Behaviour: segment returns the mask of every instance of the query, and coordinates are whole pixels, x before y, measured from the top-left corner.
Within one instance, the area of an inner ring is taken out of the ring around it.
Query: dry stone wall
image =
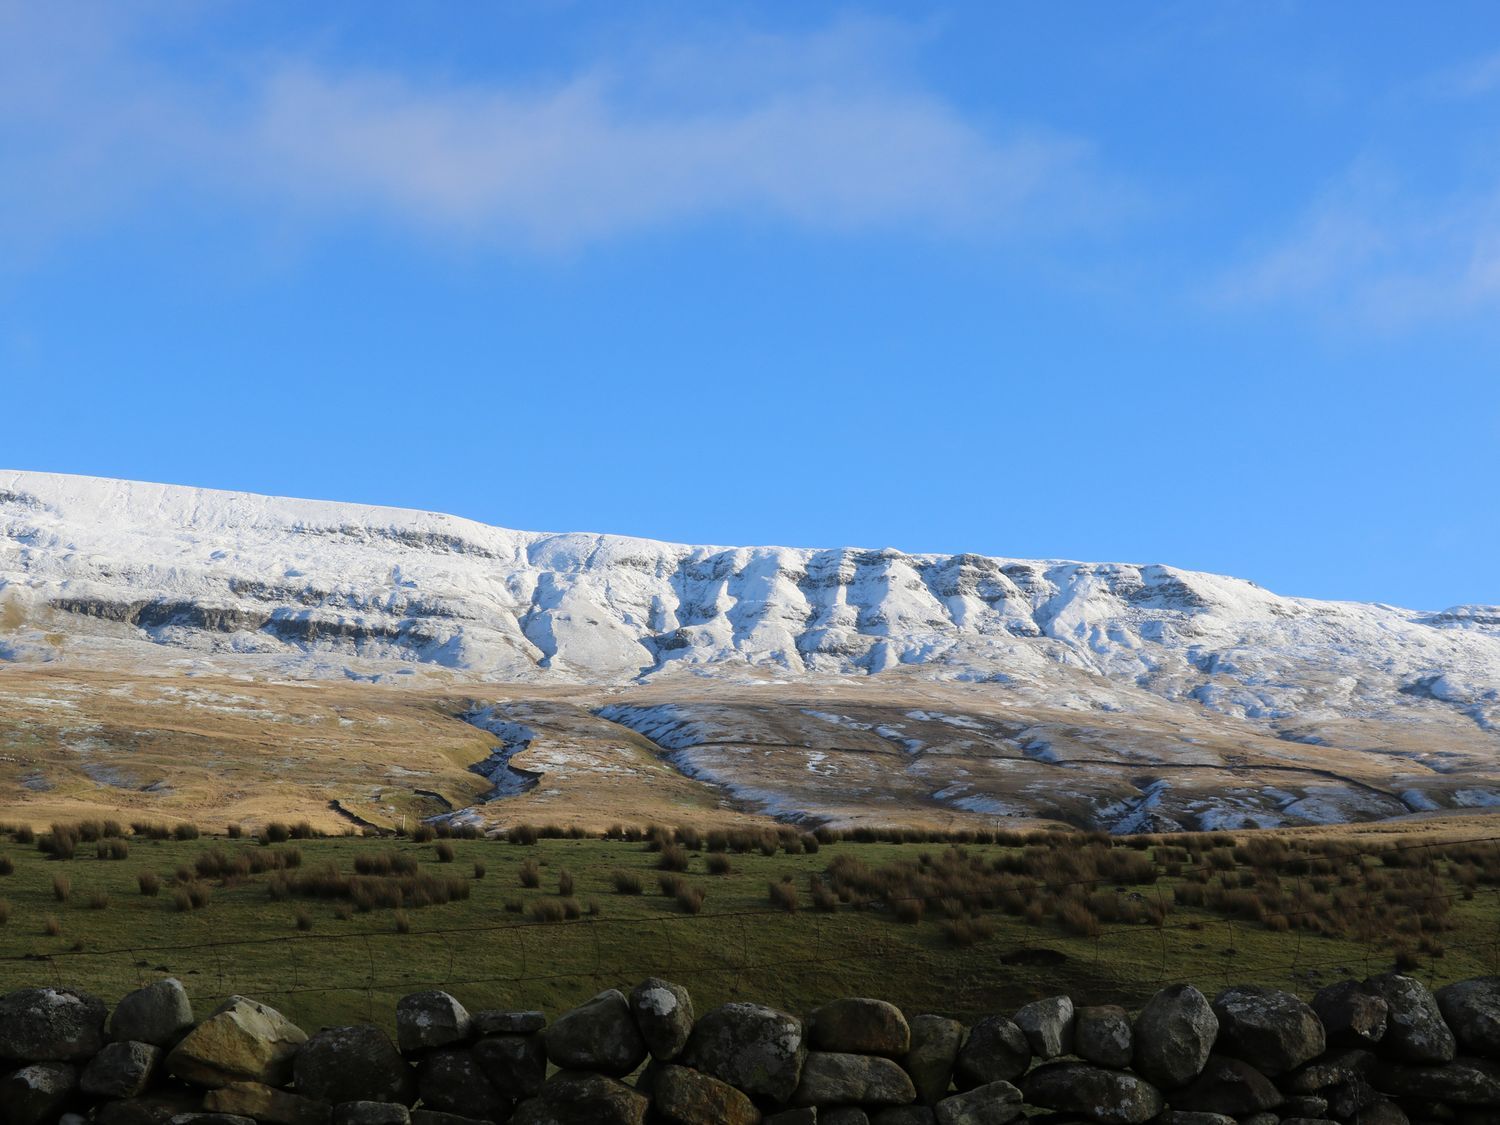
[[[1326,986],[1309,1003],[1279,989],[1241,984],[1209,997],[1187,983],[1162,989],[1135,1014],[1114,1006],[1079,1006],[1059,995],[964,1025],[939,1015],[906,1013],[881,1000],[847,997],[800,1016],[748,1001],[697,1012],[686,988],[649,978],[627,992],[609,989],[549,1022],[541,1012],[470,1010],[442,990],[407,995],[396,1005],[396,1039],[374,1026],[324,1028],[310,1035],[265,1003],[237,995],[199,1020],[181,983],[168,978],[131,993],[115,1007],[65,987],[23,989],[0,998],[0,1120],[9,1125],[251,1125],[463,1125],[480,1122],[543,1125],[1000,1125],[1012,1122],[1189,1125],[1497,1125],[1500,1121],[1500,976],[1464,981],[1432,993],[1414,977],[1389,974]]]

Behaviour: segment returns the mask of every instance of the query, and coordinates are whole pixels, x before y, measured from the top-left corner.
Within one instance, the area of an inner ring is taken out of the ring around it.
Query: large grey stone
[[[1020,1090],[1008,1081],[995,1081],[949,1097],[938,1102],[934,1109],[938,1125],[1005,1125],[1023,1114],[1023,1096]]]
[[[464,1047],[449,1047],[434,1051],[424,1058],[418,1069],[418,1087],[424,1107],[481,1119],[500,1119],[508,1110],[511,1104],[489,1081],[470,1050]]]
[[[78,1070],[70,1063],[54,1060],[37,1062],[20,1068],[0,1078],[0,1120],[9,1125],[53,1125],[77,1089]]]
[[[1343,1047],[1367,1046],[1379,1042],[1386,1030],[1388,1007],[1384,999],[1357,981],[1345,980],[1326,986],[1314,995],[1311,1006],[1323,1024],[1329,1045]]]
[[[246,997],[232,996],[177,1044],[166,1056],[165,1067],[170,1073],[194,1085],[213,1088],[237,1081],[255,1081],[278,1087],[290,1081],[294,1056],[308,1036],[277,1010]]]
[[[1079,1057],[1101,1066],[1122,1069],[1130,1066],[1134,1051],[1132,1027],[1129,1015],[1123,1007],[1112,1005],[1079,1008],[1075,1015],[1074,1050]]]
[[[539,1034],[526,1035],[497,1035],[480,1039],[472,1048],[474,1056],[492,1084],[506,1096],[515,1100],[534,1096],[540,1092],[545,1080],[547,1065],[545,1046]]]
[[[543,1030],[547,1023],[544,1012],[533,1010],[520,1011],[498,1010],[481,1010],[471,1013],[471,1030],[477,1036],[498,1035],[531,1035]]]
[[[0,997],[0,1057],[26,1062],[67,1061],[87,1059],[99,1051],[105,1042],[104,1031],[108,1010],[102,1001],[84,992],[65,988],[23,988]]]
[[[1444,1021],[1436,1000],[1424,985],[1414,978],[1393,972],[1370,978],[1364,982],[1365,987],[1386,1001],[1388,1009],[1386,1031],[1380,1042],[1381,1053],[1409,1063],[1441,1063],[1453,1059],[1457,1052],[1456,1038]]]
[[[107,1044],[83,1069],[80,1079],[80,1087],[84,1093],[97,1097],[126,1098],[137,1096],[145,1091],[162,1057],[162,1048],[143,1042],[128,1041]]]
[[[819,1111],[819,1125],[870,1125],[870,1118],[863,1108],[850,1106],[843,1106]]]
[[[653,977],[641,982],[630,993],[628,1004],[641,1035],[653,1058],[665,1062],[675,1059],[686,1045],[694,1023],[694,1010],[691,996],[684,987]]]
[[[204,1111],[248,1117],[264,1125],[328,1125],[332,1113],[329,1103],[255,1082],[236,1082],[211,1090],[204,1096]]]
[[[1041,1059],[1053,1059],[1073,1052],[1075,1012],[1071,997],[1060,995],[1035,1001],[1024,1006],[1015,1013],[1011,1020],[1023,1031],[1033,1055]]]
[[[652,1085],[652,1111],[669,1125],[759,1125],[761,1113],[746,1095],[727,1083],[689,1068],[668,1064],[661,1068]]]
[[[932,1108],[926,1105],[913,1105],[884,1107],[873,1112],[870,1117],[871,1125],[936,1125],[936,1116]]]
[[[957,1057],[956,1072],[963,1080],[962,1085],[977,1086],[1002,1081],[1010,1081],[1025,1073],[1031,1062],[1031,1047],[1021,1029],[1005,1016],[993,1015],[979,1020],[972,1028]]]
[[[1373,1103],[1359,1110],[1352,1125],[1411,1125],[1410,1119],[1404,1109],[1394,1102],[1382,1100]],[[1466,1115],[1461,1113],[1458,1119],[1461,1125],[1494,1125],[1494,1115],[1480,1110],[1481,1117],[1464,1119]],[[1295,1125],[1294,1119],[1285,1118],[1282,1125]],[[1328,1125],[1328,1120],[1325,1116],[1317,1125]]]
[[[864,998],[841,998],[828,1003],[813,1011],[808,1023],[808,1042],[814,1050],[867,1054],[898,1058],[910,1049],[911,1030],[902,1012],[892,1004],[880,1000]]]
[[[1441,1065],[1419,1066],[1385,1062],[1374,1070],[1372,1080],[1375,1087],[1386,1094],[1402,1097],[1434,1100],[1462,1106],[1494,1106],[1500,1109],[1500,1063],[1480,1058],[1462,1057]]]
[[[792,1015],[756,1004],[736,1002],[716,1008],[697,1019],[681,1062],[731,1084],[753,1097],[786,1103],[797,1087],[807,1050],[801,1021]]]
[[[1159,1114],[1154,1125],[1237,1125],[1234,1118],[1226,1115],[1214,1113],[1168,1109]]]
[[[1375,1056],[1369,1051],[1357,1048],[1340,1048],[1331,1050],[1281,1080],[1281,1086],[1292,1094],[1313,1094],[1347,1083],[1353,1079],[1368,1077],[1376,1064]]]
[[[409,1125],[410,1115],[408,1107],[401,1103],[357,1100],[335,1105],[332,1112],[332,1125]]]
[[[324,1028],[303,1043],[296,1055],[293,1069],[298,1090],[307,1096],[337,1103],[366,1101],[380,1103],[401,1102],[409,1105],[413,1099],[414,1082],[406,1061],[384,1030],[370,1025]]]
[[[1489,976],[1453,983],[1437,991],[1435,998],[1443,1018],[1453,1032],[1460,1047],[1469,1054],[1500,1059],[1500,976]]]
[[[864,1106],[898,1105],[915,1101],[916,1092],[911,1079],[897,1063],[884,1057],[840,1052],[809,1051],[802,1068],[801,1079],[791,1099],[794,1104],[819,1106],[848,1104]]]
[[[456,998],[440,990],[427,990],[402,997],[396,1005],[397,1045],[404,1054],[468,1043],[473,1034],[472,1017]]]
[[[1224,990],[1213,1001],[1212,1009],[1220,1024],[1215,1050],[1243,1059],[1269,1077],[1285,1073],[1320,1055],[1326,1047],[1325,1033],[1321,1022],[1311,1007],[1292,994],[1275,988],[1253,985],[1238,985]]]
[[[1325,1117],[1328,1111],[1327,1099],[1314,1095],[1298,1095],[1286,1098],[1278,1109],[1279,1114],[1289,1117],[1303,1117],[1320,1118]]]
[[[1083,1063],[1053,1062],[1034,1069],[1023,1079],[1022,1088],[1026,1101],[1033,1105],[1080,1114],[1092,1121],[1113,1125],[1138,1125],[1155,1117],[1163,1109],[1164,1101],[1157,1088],[1136,1075]]]
[[[559,1069],[595,1072],[618,1078],[631,1073],[647,1056],[647,1047],[623,994],[613,989],[601,992],[584,1004],[560,1016],[543,1033],[548,1057]]]
[[[137,1041],[169,1048],[193,1026],[193,1010],[188,993],[180,981],[174,978],[165,978],[128,993],[117,1004],[110,1018],[109,1029],[111,1037],[117,1041]]]
[[[1172,1109],[1217,1113],[1238,1118],[1272,1109],[1281,1103],[1282,1095],[1268,1077],[1248,1063],[1225,1055],[1211,1054],[1199,1076],[1188,1085],[1169,1094]]]
[[[1170,1090],[1188,1083],[1200,1073],[1208,1058],[1218,1033],[1219,1023],[1206,997],[1192,985],[1180,984],[1159,990],[1140,1011],[1134,1026],[1134,1069],[1160,1089]]]
[[[201,1109],[202,1096],[200,1091],[191,1091],[181,1088],[159,1089],[145,1095],[127,1099],[106,1101],[97,1106],[94,1116],[95,1125],[165,1125],[172,1117],[182,1113]]]
[[[902,1063],[913,1081],[918,1100],[930,1106],[947,1097],[959,1051],[963,1043],[964,1029],[958,1021],[931,1014],[922,1014],[910,1020],[910,1048]]]
[[[539,1095],[518,1105],[509,1125],[643,1125],[649,1104],[645,1097],[617,1080],[602,1075],[560,1071],[550,1078]]]

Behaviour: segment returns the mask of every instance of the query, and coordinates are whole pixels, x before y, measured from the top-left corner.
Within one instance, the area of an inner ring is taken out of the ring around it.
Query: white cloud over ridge
[[[421,232],[495,245],[564,250],[666,224],[729,214],[775,219],[829,232],[879,227],[991,235],[1086,222],[1103,202],[1085,141],[1035,130],[1000,135],[925,89],[888,57],[903,28],[850,21],[801,38],[762,37],[723,61],[723,80],[714,86],[715,48],[689,42],[633,59],[628,53],[545,86],[425,78],[305,59],[249,60],[214,76],[163,65],[141,50],[133,28],[96,8],[82,35],[33,8],[0,2],[0,152],[0,203],[32,217],[31,231],[74,228],[94,217],[180,195],[214,207],[228,200],[309,219],[375,216]]]

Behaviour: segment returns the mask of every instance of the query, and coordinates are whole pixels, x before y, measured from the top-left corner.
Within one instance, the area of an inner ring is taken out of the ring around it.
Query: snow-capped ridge
[[[1244,580],[1158,565],[905,553],[895,549],[694,546],[603,534],[518,532],[438,513],[52,474],[4,470],[0,475],[0,659],[23,660],[64,656],[149,645],[301,675],[377,674],[437,667],[488,678],[624,682],[685,669],[720,677],[900,675],[1030,685],[1063,701],[1093,697],[1091,706],[1128,707],[1139,692],[1264,723],[1280,722],[1315,705],[1338,715],[1387,717],[1441,707],[1487,730],[1496,717],[1493,691],[1500,682],[1500,606],[1460,606],[1436,613],[1282,597]]]

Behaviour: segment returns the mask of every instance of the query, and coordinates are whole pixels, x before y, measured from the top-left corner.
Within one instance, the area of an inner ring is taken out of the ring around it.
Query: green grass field
[[[91,842],[67,860],[50,859],[33,845],[0,842],[1,895],[8,919],[0,927],[0,990],[47,983],[81,987],[112,1001],[136,985],[168,973],[183,980],[203,1010],[228,993],[246,993],[281,1009],[306,1028],[365,1020],[389,1025],[397,997],[422,987],[445,987],[471,1007],[541,1008],[553,1015],[600,990],[659,974],[689,986],[701,1008],[740,997],[801,1011],[838,995],[877,995],[909,1008],[970,1018],[1063,990],[1085,1001],[1138,1002],[1165,981],[1190,980],[1209,991],[1233,980],[1271,983],[1306,993],[1335,978],[1388,969],[1400,944],[1411,970],[1434,984],[1500,970],[1500,898],[1494,866],[1464,868],[1444,858],[1431,868],[1449,908],[1439,936],[1418,947],[1399,935],[1338,934],[1230,917],[1228,908],[1174,904],[1186,874],[1152,863],[1153,881],[1098,879],[1086,892],[1157,917],[1133,923],[1102,922],[1096,934],[1064,929],[1051,907],[995,905],[986,894],[947,912],[976,916],[979,933],[967,948],[954,945],[938,902],[917,922],[901,922],[887,903],[829,902],[814,908],[809,877],[827,878],[834,862],[874,870],[902,861],[923,872],[942,862],[947,845],[838,842],[811,854],[728,853],[729,874],[709,874],[710,853],[691,851],[683,879],[705,893],[700,914],[690,914],[658,889],[660,855],[639,842],[547,838],[530,847],[483,839],[428,842],[348,837],[261,846],[252,840],[130,841],[126,859],[99,859]],[[201,909],[178,909],[179,872],[214,847],[230,855],[300,848],[297,877],[333,867],[350,874],[357,858],[396,854],[415,858],[418,874],[466,879],[468,898],[419,908],[360,911],[344,900],[272,896],[276,873],[189,881],[209,894]],[[533,919],[539,903],[557,903],[561,873],[571,873],[580,916],[551,923]],[[964,863],[974,870],[1022,858],[1019,847],[966,845]],[[1346,883],[1353,895],[1378,875],[1383,861],[1354,855]],[[767,891],[789,875],[799,895],[795,913],[774,907]],[[614,873],[638,873],[645,893],[617,894]],[[140,874],[157,874],[163,886],[155,898],[139,892]],[[1214,880],[1232,884],[1243,866],[1225,868],[1222,849]],[[522,867],[529,861],[539,870],[540,887],[522,887]],[[56,877],[71,884],[65,901],[53,890]],[[452,862],[438,862],[439,845],[452,848]],[[1051,901],[1033,888],[1023,898]]]

